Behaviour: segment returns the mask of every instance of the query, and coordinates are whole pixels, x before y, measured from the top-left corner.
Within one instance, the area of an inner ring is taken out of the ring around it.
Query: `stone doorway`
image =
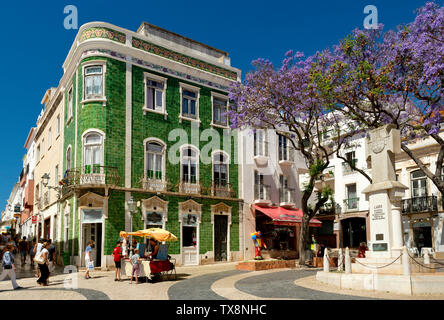
[[[345,247],[354,248],[358,248],[361,242],[367,242],[366,223],[366,219],[364,218],[354,217],[356,218],[351,218],[345,219],[341,221],[342,227],[342,242],[344,249]]]

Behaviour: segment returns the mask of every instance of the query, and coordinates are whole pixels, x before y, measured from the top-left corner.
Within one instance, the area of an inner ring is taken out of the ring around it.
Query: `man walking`
[[[29,245],[27,239],[26,241],[26,236],[23,236],[23,238],[19,243],[19,250],[21,258],[21,262],[22,268],[26,263],[26,259],[29,249]]]
[[[15,274],[16,268],[14,264],[14,258],[12,253],[13,249],[12,245],[8,244],[5,249],[6,250],[3,255],[2,262],[3,268],[4,268],[2,273],[0,276],[0,281],[3,281],[8,275],[11,280],[12,284],[14,290],[22,289],[23,288],[19,286],[16,281],[16,276]]]

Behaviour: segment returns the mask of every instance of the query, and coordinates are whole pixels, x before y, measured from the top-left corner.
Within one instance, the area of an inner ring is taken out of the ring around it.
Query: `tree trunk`
[[[303,215],[301,227],[300,231],[299,248],[299,265],[301,266],[305,265],[305,254],[306,244],[308,239],[308,235],[309,219],[306,219],[307,215],[304,213]]]

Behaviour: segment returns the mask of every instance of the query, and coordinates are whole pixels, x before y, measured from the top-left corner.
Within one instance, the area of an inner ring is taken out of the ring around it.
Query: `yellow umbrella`
[[[159,228],[149,228],[151,229],[140,230],[136,232],[140,235],[139,236],[149,237],[154,239],[158,241],[176,241],[178,240],[176,236],[170,232],[166,230]]]
[[[125,237],[130,235],[134,236],[143,237],[144,235],[144,234],[140,232],[142,231],[129,232],[123,231],[120,232],[120,237]]]

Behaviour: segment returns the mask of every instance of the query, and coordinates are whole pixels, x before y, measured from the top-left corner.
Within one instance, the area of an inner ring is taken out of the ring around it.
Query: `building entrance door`
[[[224,215],[214,215],[214,249],[215,261],[227,261],[227,253],[228,249],[227,246],[228,240],[227,242],[228,224],[228,216]]]
[[[88,223],[83,225],[82,249],[83,254],[82,255],[82,266],[85,266],[85,250],[90,240],[94,240],[94,248],[92,249],[91,256],[95,267],[101,266],[101,258],[102,254],[101,250],[102,246],[102,223],[94,223],[90,224]]]
[[[358,248],[361,242],[367,242],[366,231],[366,222],[365,218],[348,218],[350,219],[345,219],[341,221],[342,225],[342,236],[343,242],[342,240],[343,247]]]
[[[414,224],[413,228],[414,240],[415,244],[418,249],[419,253],[423,247],[427,247],[428,248],[432,247],[432,239],[431,228],[430,223],[423,223],[423,224],[415,226]]]

